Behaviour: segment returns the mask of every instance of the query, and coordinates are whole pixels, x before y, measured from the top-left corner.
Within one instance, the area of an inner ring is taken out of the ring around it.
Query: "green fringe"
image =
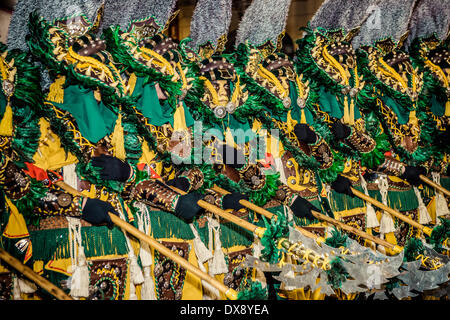
[[[347,195],[339,193],[333,190],[331,190],[331,196],[330,205],[333,212],[338,212],[345,211],[357,208],[365,207],[365,205],[364,201],[357,197],[351,197]],[[359,186],[354,186],[355,189],[359,191],[363,192],[362,188]]]
[[[188,223],[170,213],[162,211],[151,211],[150,217],[151,225],[151,236],[157,239],[164,238],[174,238],[186,240],[190,240],[194,239],[194,235]],[[249,231],[242,228],[232,223],[227,222],[221,224],[220,238],[223,248],[228,248],[239,245],[250,246],[253,242],[253,234]],[[202,242],[208,245],[209,241],[209,234],[208,223],[206,222],[203,228],[199,228],[198,221],[193,221],[196,227]]]
[[[450,190],[450,177],[441,177],[440,180],[441,186],[448,190]]]
[[[413,189],[401,191],[388,191],[387,203],[388,207],[389,207],[398,211],[408,211],[417,209],[419,205],[418,201]],[[381,202],[381,193],[377,190],[369,190],[369,196]]]
[[[128,253],[128,249],[124,234],[119,228],[114,228],[110,230],[105,226],[94,226],[90,227],[82,227],[81,230],[82,243],[84,247],[86,258],[99,257],[107,255],[123,255]],[[30,237],[33,244],[33,260],[39,260],[48,261],[52,259],[63,259],[70,258],[69,235],[68,227],[63,229],[56,229],[33,231],[30,232]]]
[[[252,232],[240,227],[233,223],[229,222],[221,224],[221,232],[220,236],[221,242],[223,248],[230,248],[234,246],[240,245],[248,247],[253,243],[254,236]]]
[[[194,235],[188,224],[183,220],[177,217],[171,213],[163,211],[150,211],[151,232],[151,236],[157,239],[164,238],[174,238],[186,240],[190,240],[194,239]]]

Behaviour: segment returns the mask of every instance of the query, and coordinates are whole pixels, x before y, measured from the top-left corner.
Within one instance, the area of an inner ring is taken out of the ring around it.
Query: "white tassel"
[[[23,300],[21,296],[21,291],[19,285],[17,276],[13,276],[13,300]]]
[[[74,297],[89,297],[89,287],[90,279],[89,270],[87,264],[86,258],[84,254],[84,248],[79,246],[78,262],[72,274],[71,282],[70,287],[70,295]]]
[[[432,220],[425,205],[421,196],[420,192],[416,186],[414,186],[413,189],[416,195],[419,205],[418,209],[419,217],[419,223],[422,224],[427,224],[431,222]]]
[[[133,284],[135,285],[142,284],[144,281],[144,277],[141,269],[137,262],[137,259],[132,250],[131,250],[129,254],[130,270],[130,278]]]
[[[208,217],[208,222],[211,226],[214,231],[214,245],[215,243],[213,258],[210,264],[209,273],[211,275],[215,275],[228,273],[228,267],[226,263],[224,254],[222,248],[220,237],[220,224],[214,219]]]
[[[36,292],[37,288],[35,284],[32,282],[26,279],[18,278],[17,280],[19,289],[21,293],[25,293],[28,294]]]
[[[146,242],[140,241],[140,248],[139,255],[143,268],[143,278],[144,280],[141,289],[141,300],[157,300],[155,286],[153,278],[151,272],[151,267],[153,263],[153,258],[151,253],[151,249]],[[149,234],[149,230],[150,222],[149,213],[146,206],[140,203],[134,206],[139,209],[137,216],[138,218],[138,229],[146,234]]]
[[[385,211],[383,211],[379,230],[382,235],[395,231],[395,227],[392,216],[388,213]],[[379,188],[382,198],[382,203],[387,206],[387,201],[388,189],[389,187],[387,179],[385,176],[381,176],[380,178],[379,176]]]
[[[395,228],[393,220],[390,214],[384,211],[381,219],[380,226],[379,230],[381,234],[385,234],[396,231],[395,230]]]
[[[435,190],[435,201],[436,213],[436,217],[445,216],[449,214],[450,214],[449,210],[448,205],[445,198],[442,193],[441,191]],[[433,183],[434,182],[440,185],[440,174],[436,172],[432,172]],[[437,219],[436,223],[440,223],[440,219]]]
[[[75,168],[76,170],[76,164],[71,164],[63,167],[63,176],[64,182],[76,190],[78,190],[78,178]]]
[[[263,247],[261,243],[261,239],[257,236],[255,236],[253,244],[253,256],[258,259],[260,258]]]
[[[366,201],[366,228],[374,228],[379,227],[380,224],[376,215],[376,211],[370,203]],[[368,190],[367,188],[367,184],[361,173],[360,172],[361,185],[366,195],[369,196]]]
[[[130,264],[130,295],[129,300],[137,300],[137,296],[135,294],[135,288],[132,288],[136,285],[144,283],[144,277],[141,269],[137,262],[137,259],[134,253],[134,250],[132,246],[128,236],[126,232],[122,230],[128,247],[128,260]],[[121,219],[126,220],[123,211],[121,207],[118,208],[119,215]]]
[[[214,258],[211,252],[200,239],[198,232],[193,224],[191,222],[190,227],[194,235],[194,251],[196,255],[199,267],[202,272],[207,272],[206,267],[205,269],[204,263]],[[217,288],[215,288],[206,281],[202,280],[202,284],[204,289],[203,296],[203,300],[211,300],[220,298],[220,293]]]
[[[154,282],[151,273],[151,267],[144,267],[144,281],[142,285],[141,292],[141,299],[144,300],[157,300]]]
[[[376,215],[376,212],[372,205],[369,203],[367,203],[366,212],[366,227],[369,228],[375,228],[380,226],[380,224]]]
[[[212,254],[201,240],[199,236],[198,232],[193,224],[191,222],[190,227],[194,235],[194,241],[193,239],[194,245],[194,250],[196,254],[199,264],[202,264],[213,258]]]
[[[81,222],[78,218],[65,217],[68,221],[69,235],[69,245],[70,255],[72,263],[72,275],[70,281],[70,295],[75,298],[84,297],[88,297],[89,293],[90,275],[86,257],[85,258],[84,247],[82,246],[81,231]]]
[[[138,300],[138,298],[136,292],[136,288],[134,284],[132,283],[130,283],[130,289],[129,289],[130,291],[128,300]]]

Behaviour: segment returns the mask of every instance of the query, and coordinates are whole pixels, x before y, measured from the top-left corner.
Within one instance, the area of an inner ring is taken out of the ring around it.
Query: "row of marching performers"
[[[296,59],[292,59],[271,43],[256,48],[243,40],[232,53],[226,54],[209,44],[196,50],[189,46],[190,38],[176,44],[152,18],[131,23],[128,29],[112,26],[98,33],[100,14],[90,21],[87,16],[46,18],[33,12],[28,22],[27,52],[1,46],[0,68],[2,79],[0,122],[1,247],[75,299],[224,299],[226,295],[208,286],[200,277],[112,223],[110,212],[238,293],[260,282],[261,292],[274,292],[279,299],[349,299],[364,296],[364,290],[340,290],[339,284],[326,291],[326,281],[317,289],[299,282],[293,287],[257,267],[258,261],[270,263],[273,270],[285,264],[319,267],[317,259],[294,254],[294,246],[282,247],[276,239],[287,239],[286,226],[339,251],[349,242],[385,258],[401,254],[405,262],[421,261],[421,271],[446,268],[449,209],[444,192],[450,188],[448,136],[450,108],[448,78],[450,71],[448,41],[433,37],[416,39],[406,52],[403,43],[388,39],[354,51],[350,42],[356,31],[309,29],[297,43]],[[1,297],[7,299],[48,299],[52,296],[3,263],[0,267]],[[425,260],[423,251],[432,249],[440,255]],[[424,177],[445,188],[440,191],[425,182]],[[236,217],[236,222],[219,215],[224,211]],[[395,211],[383,210],[379,203]]]

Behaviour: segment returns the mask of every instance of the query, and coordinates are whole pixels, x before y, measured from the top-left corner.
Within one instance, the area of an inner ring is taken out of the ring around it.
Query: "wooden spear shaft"
[[[249,201],[244,199],[243,199],[238,202],[245,207],[268,218],[268,219],[272,219],[273,217],[277,218],[277,216],[269,211],[261,207],[257,206]],[[318,236],[313,233],[306,230],[305,229],[298,226],[294,227],[304,235],[310,238],[316,239],[319,242],[323,242],[324,240],[323,238]],[[230,192],[215,185],[212,189],[212,190],[222,194],[229,194]]]
[[[313,210],[312,213],[317,219],[325,221],[333,225],[337,226],[346,231],[357,235],[365,239],[375,242],[375,243],[388,248],[392,250],[397,253],[400,253],[403,249],[403,247],[396,245],[390,243],[385,240],[376,237],[356,228],[350,226],[342,222],[327,216],[319,212]],[[269,218],[276,217],[274,214],[246,200],[240,200],[239,203],[248,208]],[[306,236],[310,237],[323,242],[325,240],[321,237],[319,237],[308,231],[300,227],[296,226],[296,229],[303,233]],[[228,194],[229,192],[215,185],[213,188],[214,191],[224,194]]]
[[[9,254],[8,252],[1,248],[0,249],[0,259],[3,260],[12,267],[42,288],[51,294],[59,300],[74,300],[70,296],[66,294],[63,290],[59,288],[52,283],[35,272],[30,268],[22,263],[17,259]]]
[[[152,247],[178,264],[202,280],[207,282],[224,294],[229,300],[237,300],[238,296],[236,291],[226,286],[216,279],[198,268],[154,239],[128,223],[116,215],[111,213],[108,213],[113,223],[137,238],[147,243]],[[83,196],[80,192],[61,181],[54,183],[71,194],[79,196]]]
[[[218,207],[203,200],[199,200],[197,203],[198,205],[206,210],[211,212],[249,231],[250,231],[261,239],[262,239],[267,228],[259,227],[228,212]],[[282,238],[279,242],[283,247],[300,258],[316,264],[317,266],[326,270],[332,268],[328,260],[314,252],[306,248],[302,245],[297,243],[291,243],[288,239]],[[186,192],[175,187],[170,187],[181,194],[186,194]]]
[[[429,236],[431,235],[432,229],[421,224],[395,210],[387,206],[373,198],[359,191],[352,187],[351,186],[351,191],[352,191],[354,195],[366,201],[387,212],[401,220],[412,226],[421,230],[426,234]]]
[[[423,175],[419,175],[419,178],[426,183],[433,187],[439,191],[440,191],[447,196],[450,197],[450,191],[446,189],[440,185],[427,178],[427,177]]]

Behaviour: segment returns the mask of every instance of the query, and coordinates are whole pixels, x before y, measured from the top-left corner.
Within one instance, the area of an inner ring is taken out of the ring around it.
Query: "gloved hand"
[[[317,136],[314,131],[310,129],[310,127],[306,124],[297,123],[294,128],[294,132],[298,140],[302,141],[308,144],[310,144],[316,142],[317,138]]]
[[[350,188],[351,187],[351,183],[349,179],[339,174],[336,180],[332,182],[331,187],[334,190],[339,193],[345,194],[350,196],[353,197],[354,197],[354,195]]]
[[[188,192],[190,188],[190,184],[188,179],[184,177],[180,177],[169,180],[166,184],[168,184],[167,185],[175,187],[185,192]]]
[[[320,212],[320,209],[318,209],[314,206],[307,200],[299,196],[297,196],[297,197],[294,201],[290,207],[296,217],[301,218],[305,218],[309,220],[311,220],[315,219],[314,215],[312,213],[313,210],[319,212]]]
[[[350,134],[351,133],[351,129],[349,126],[345,125],[340,121],[335,121],[337,122],[334,122],[331,128],[331,131],[335,138],[339,140],[347,138]]]
[[[175,215],[186,220],[190,220],[196,216],[200,214],[203,209],[196,203],[204,197],[201,194],[196,192],[192,192],[179,197],[175,210]]]
[[[241,151],[227,145],[218,148],[218,152],[222,154],[223,163],[233,168],[238,169],[242,168],[244,166],[245,162],[245,157],[243,153]]]
[[[118,214],[110,203],[97,199],[88,198],[82,210],[82,214],[81,218],[94,225],[100,225],[105,224],[111,229],[114,225],[108,213],[109,212],[118,215]]]
[[[447,130],[442,132],[438,133],[436,141],[438,145],[440,145],[444,147],[448,148],[448,146],[450,142],[450,127],[447,127]]]
[[[239,210],[245,207],[240,204],[239,201],[242,200],[248,200],[248,197],[244,194],[243,194],[236,192],[232,192],[232,193],[225,195],[222,199],[222,205],[223,209],[228,209]]]
[[[102,170],[100,174],[101,178],[105,180],[114,180],[124,182],[128,180],[131,172],[131,168],[129,164],[115,157],[101,154],[100,156],[92,158],[91,162],[93,166],[100,167]]]
[[[419,175],[425,175],[427,170],[423,167],[417,166],[418,167],[412,166],[407,166],[406,165],[404,173],[399,177],[410,183],[411,185],[418,186],[423,183],[421,179],[420,179]]]

